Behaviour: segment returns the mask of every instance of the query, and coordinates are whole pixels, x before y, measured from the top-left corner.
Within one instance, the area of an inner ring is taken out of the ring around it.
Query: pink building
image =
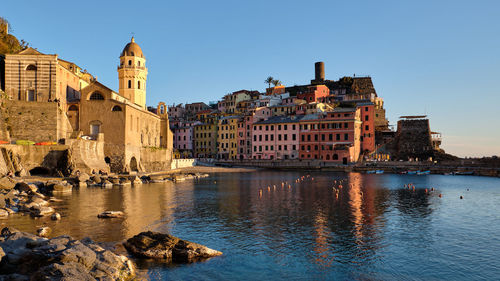
[[[169,120],[177,120],[183,118],[185,113],[185,109],[182,104],[176,105],[174,104],[170,106],[169,105],[168,110]]]
[[[192,157],[193,153],[193,135],[195,122],[177,122],[177,123],[170,127],[173,133],[173,148],[179,151],[182,157]]]
[[[266,159],[270,160],[287,159],[298,159],[299,155],[299,122],[300,118],[295,116],[276,116],[253,124],[252,137],[252,159]]]

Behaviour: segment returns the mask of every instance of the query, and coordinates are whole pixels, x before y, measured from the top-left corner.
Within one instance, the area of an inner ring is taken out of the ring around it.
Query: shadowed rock
[[[98,218],[120,218],[124,217],[124,213],[120,211],[106,211],[99,214],[98,213]]]
[[[180,239],[172,235],[148,231],[149,232],[143,232],[127,240],[124,245],[128,251],[138,257],[160,259],[170,262],[187,263],[196,261],[216,256],[222,255],[222,252],[211,249],[199,244]]]
[[[12,229],[4,228],[0,240],[0,280],[131,280],[135,275],[135,269],[132,263],[127,257],[115,254],[89,239],[75,240],[68,236],[61,236],[50,239],[42,238]]]

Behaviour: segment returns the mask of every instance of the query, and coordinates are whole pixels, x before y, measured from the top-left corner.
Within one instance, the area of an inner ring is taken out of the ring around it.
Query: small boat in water
[[[456,172],[453,174],[458,175],[473,175],[474,173],[473,171],[469,171],[467,172]]]
[[[7,141],[0,140],[0,144],[11,144],[9,143],[11,142]]]
[[[365,172],[367,173],[365,174],[374,174],[377,172],[374,170],[370,170]]]
[[[384,170],[376,170],[375,173],[378,174],[383,174],[384,172]]]
[[[417,175],[426,175],[430,174],[430,171],[428,170],[426,171],[419,171],[418,170]]]
[[[407,171],[407,174],[410,175],[414,175],[418,173],[419,172],[421,171]]]

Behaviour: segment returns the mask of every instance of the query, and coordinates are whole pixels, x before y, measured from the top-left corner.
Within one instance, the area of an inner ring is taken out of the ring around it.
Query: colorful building
[[[217,141],[218,145],[217,158],[225,160],[235,160],[237,156],[237,146],[238,142],[237,133],[237,129],[238,121],[240,117],[232,115],[234,116],[225,116],[220,118],[218,124]]]
[[[282,160],[283,159],[299,159],[299,123],[300,117],[292,116],[276,116],[253,124],[252,137],[252,159]]]
[[[361,119],[360,109],[356,108],[337,108],[332,111],[318,114],[304,116],[300,121],[300,159],[309,160],[318,160],[341,163],[345,164],[358,161],[360,153],[360,139]]]

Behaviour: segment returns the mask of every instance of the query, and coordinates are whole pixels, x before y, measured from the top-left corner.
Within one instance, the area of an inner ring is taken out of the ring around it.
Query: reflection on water
[[[495,260],[500,257],[499,237],[500,227],[499,211],[500,187],[498,179],[473,177],[389,175],[364,175],[356,173],[319,173],[283,172],[262,171],[251,173],[217,174],[209,178],[175,184],[169,183],[107,189],[83,188],[63,197],[64,201],[54,205],[64,218],[54,223],[49,218],[33,219],[27,216],[17,215],[0,223],[32,232],[40,225],[47,225],[53,228],[53,235],[68,234],[77,238],[90,237],[99,241],[120,241],[146,230],[169,232],[180,237],[223,251],[223,256],[197,264],[166,266],[162,264],[140,263],[140,267],[154,279],[242,279],[334,279],[389,280],[412,279],[494,279],[500,272]],[[121,210],[127,215],[122,219],[98,219],[97,214],[106,210]],[[416,186],[415,190],[403,187],[410,182]],[[458,198],[464,194],[464,201]]]

